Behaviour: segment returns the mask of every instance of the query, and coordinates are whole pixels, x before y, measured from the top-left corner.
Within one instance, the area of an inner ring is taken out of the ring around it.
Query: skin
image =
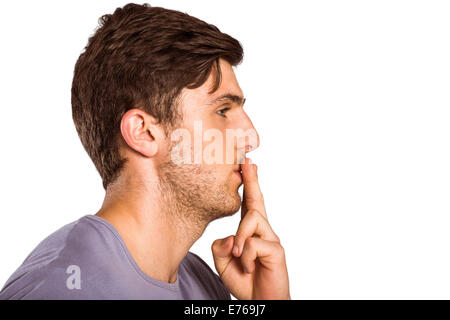
[[[215,267],[225,285],[236,298],[248,300],[281,299],[290,300],[289,282],[284,249],[280,243],[280,239],[273,231],[268,221],[263,198],[259,185],[257,175],[257,165],[247,163],[251,160],[247,158],[246,163],[241,165],[244,185],[243,203],[241,213],[241,221],[237,230],[236,235],[232,235],[225,238],[216,240],[212,245]]]
[[[142,110],[132,108],[122,117],[121,128],[120,153],[129,160],[117,180],[107,188],[102,206],[96,215],[110,222],[118,231],[136,262],[143,272],[156,279],[171,283],[176,282],[179,265],[194,243],[199,239],[210,222],[236,213],[241,206],[241,221],[235,235],[216,240],[211,247],[217,272],[226,286],[237,299],[290,299],[288,276],[284,252],[279,239],[269,225],[257,177],[256,167],[248,158],[241,164],[247,153],[259,146],[259,138],[256,132],[255,143],[247,142],[243,145],[223,143],[223,155],[234,152],[234,163],[206,163],[176,164],[171,160],[171,152],[178,142],[172,141],[170,134],[166,135],[164,125]],[[236,102],[224,101],[213,104],[214,99],[226,93],[244,97],[232,67],[227,61],[220,59],[222,78],[220,86],[216,92],[208,94],[214,79],[212,74],[200,88],[182,90],[178,104],[183,118],[178,127],[190,133],[193,138],[195,121],[201,121],[203,131],[214,129],[226,136],[226,129],[254,129],[252,122],[244,110],[243,105]],[[244,184],[244,194],[242,201],[237,190]],[[238,248],[237,254],[231,251],[235,244]],[[203,143],[203,152],[209,144]],[[191,150],[194,155],[194,145]]]

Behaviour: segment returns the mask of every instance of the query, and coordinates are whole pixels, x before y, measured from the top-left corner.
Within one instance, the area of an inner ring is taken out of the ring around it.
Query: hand
[[[278,237],[274,232],[268,222],[262,194],[258,182],[256,165],[250,163],[248,157],[245,163],[241,165],[244,185],[243,200],[241,211],[241,220],[236,235],[216,240],[211,246],[216,269],[225,285],[236,298],[245,300],[256,299],[290,299],[289,282],[284,250]],[[236,245],[237,251],[233,250]]]

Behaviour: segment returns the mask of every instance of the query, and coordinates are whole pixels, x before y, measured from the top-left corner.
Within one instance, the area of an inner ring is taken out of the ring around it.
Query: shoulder
[[[9,278],[0,292],[0,300],[7,299],[76,299],[81,290],[76,290],[80,283],[78,281],[81,272],[103,263],[100,252],[111,235],[101,230],[102,226],[86,216],[62,227],[48,236],[37,245],[13,274]]]
[[[189,251],[183,261],[184,267],[188,270],[189,274],[193,277],[209,292],[210,296],[214,297],[218,299],[230,300],[231,298],[229,291],[223,283],[221,279],[210,267],[203,259],[193,252]]]

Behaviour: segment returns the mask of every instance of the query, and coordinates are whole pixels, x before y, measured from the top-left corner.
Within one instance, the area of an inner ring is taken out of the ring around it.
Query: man
[[[230,299],[230,293],[239,299],[290,299],[287,268],[280,240],[269,225],[257,177],[257,168],[244,155],[259,145],[259,138],[243,108],[245,100],[232,68],[241,62],[243,54],[240,43],[213,26],[184,13],[148,5],[129,4],[101,18],[100,25],[76,63],[72,88],[72,103],[73,119],[82,143],[100,173],[106,193],[101,209],[94,215],[87,215],[59,229],[40,243],[7,282],[0,293],[0,299]],[[234,214],[241,206],[238,188],[244,184],[240,223],[236,234],[213,242],[212,250],[218,277],[201,258],[188,251],[211,221]],[[229,131],[238,133],[230,138]]]

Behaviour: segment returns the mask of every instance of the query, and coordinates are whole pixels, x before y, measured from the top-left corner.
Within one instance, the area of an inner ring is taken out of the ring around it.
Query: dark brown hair
[[[158,7],[151,7],[147,2],[142,5],[130,3],[121,8],[117,8],[113,14],[107,14],[99,18],[99,25],[76,62],[71,92],[72,114],[77,132],[85,149],[96,167],[102,179],[104,189],[117,178],[127,159],[121,157],[119,153],[120,126],[121,118],[129,109],[136,108],[142,109],[168,128],[172,128],[181,118],[176,101],[183,88],[193,89],[203,85],[214,69],[215,81],[210,93],[216,92],[221,80],[219,58],[223,58],[233,66],[239,65],[243,58],[243,48],[237,40],[221,32],[217,27],[182,12]]]

